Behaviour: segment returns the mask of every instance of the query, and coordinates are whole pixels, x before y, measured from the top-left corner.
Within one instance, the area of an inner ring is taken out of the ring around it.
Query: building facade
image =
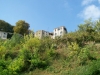
[[[67,29],[63,26],[56,28],[53,30],[53,39],[55,39],[57,37],[61,37],[65,34],[67,33]]]
[[[7,33],[2,31],[0,31],[0,38],[3,39],[7,39]]]
[[[40,38],[38,39],[42,39],[44,37],[49,36],[49,32],[42,30],[40,30],[35,33],[35,37]]]

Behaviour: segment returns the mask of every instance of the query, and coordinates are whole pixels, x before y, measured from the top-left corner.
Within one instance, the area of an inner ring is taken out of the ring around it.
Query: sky
[[[78,25],[84,23],[84,20],[86,20],[90,18],[92,18],[92,20],[96,20],[100,18],[100,0],[0,0],[0,19],[5,21],[15,26],[17,21],[21,20],[25,20],[26,22],[30,24],[30,29],[36,32],[36,31],[41,30],[50,31],[48,32],[53,32],[53,29],[58,27],[60,26],[64,26],[66,27],[68,32],[74,31],[78,29]]]

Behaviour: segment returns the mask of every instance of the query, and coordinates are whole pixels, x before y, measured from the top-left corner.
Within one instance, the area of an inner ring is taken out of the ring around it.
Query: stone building
[[[36,31],[35,36],[36,37],[40,39],[44,37],[49,36],[49,32],[42,30],[38,30],[40,31]]]
[[[65,34],[67,33],[67,29],[63,26],[56,28],[53,30],[53,39],[55,39],[55,37],[61,37]]]

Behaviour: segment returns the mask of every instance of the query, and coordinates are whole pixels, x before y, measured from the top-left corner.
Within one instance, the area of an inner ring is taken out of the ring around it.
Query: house
[[[55,37],[61,37],[65,34],[67,33],[67,29],[63,26],[56,28],[53,30],[53,39],[55,39]]]
[[[7,32],[0,31],[0,38],[3,39],[7,39]]]
[[[40,31],[36,31],[35,36],[36,37],[40,39],[44,37],[49,36],[49,32],[42,30],[38,30]]]
[[[67,33],[67,29],[63,26],[56,28],[53,30],[53,33],[49,33],[48,31],[42,30],[36,31],[35,36],[36,37],[40,39],[47,36],[52,37],[50,38],[55,39],[55,37],[61,37],[65,34]]]

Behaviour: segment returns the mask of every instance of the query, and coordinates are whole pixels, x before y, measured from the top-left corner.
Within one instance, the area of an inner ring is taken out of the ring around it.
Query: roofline
[[[62,27],[67,28],[65,26],[62,26],[58,27],[53,29],[56,29]]]
[[[49,33],[51,32],[43,30],[39,30],[35,32],[35,33],[39,31],[44,31]]]

